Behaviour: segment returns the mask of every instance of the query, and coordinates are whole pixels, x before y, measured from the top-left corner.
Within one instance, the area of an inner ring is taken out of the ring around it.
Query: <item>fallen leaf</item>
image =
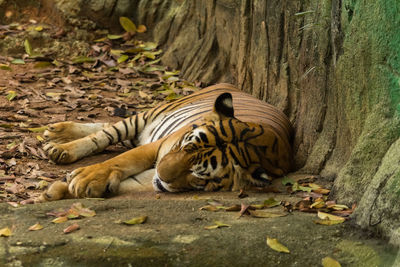
[[[51,222],[56,224],[61,223],[68,221],[68,218],[64,216],[60,217],[58,217],[52,220]]]
[[[349,207],[345,205],[338,204],[334,204],[336,205],[328,206],[327,207],[332,209],[335,210],[340,211],[349,209]]]
[[[81,228],[79,226],[77,223],[74,223],[63,230],[64,234],[72,233],[73,232]]]
[[[79,202],[77,203],[72,204],[71,209],[70,207],[69,213],[74,216],[75,215],[86,217],[92,217],[96,215],[96,213],[95,211],[88,208],[86,208],[82,205],[83,204]]]
[[[322,225],[331,225],[340,224],[344,222],[344,217],[343,219],[342,217],[343,220],[332,220],[328,219],[318,220],[314,220],[314,223]]]
[[[330,257],[326,257],[322,259],[322,266],[325,267],[341,267],[341,264],[337,261],[334,259]]]
[[[242,203],[241,204],[241,209],[238,216],[239,219],[242,215],[243,217],[243,214],[247,212],[247,211],[250,206],[251,205],[249,205]]]
[[[24,43],[25,51],[29,56],[31,56],[33,52],[32,49],[31,45],[28,40],[29,39],[25,39]]]
[[[17,95],[16,91],[11,91],[13,90],[9,91],[8,92],[8,93],[6,97],[8,101],[12,101]]]
[[[317,189],[313,189],[312,191],[316,193],[325,195],[330,193],[330,190],[328,189],[321,188]]]
[[[318,217],[323,220],[325,219],[334,220],[343,220],[344,222],[345,218],[338,216],[323,212],[319,211],[318,212]]]
[[[315,201],[312,205],[311,203],[310,208],[312,208],[319,209],[325,206],[325,202],[322,200],[318,201]]]
[[[25,61],[22,59],[15,59],[11,61],[12,64],[21,65],[25,64]]]
[[[306,187],[299,185],[296,181],[292,186],[292,190],[293,192],[298,191],[311,192],[312,190],[312,188],[310,187]]]
[[[9,66],[4,64],[0,64],[0,69],[3,70],[11,71],[13,69]]]
[[[73,64],[86,63],[86,62],[91,63],[95,62],[95,59],[93,58],[82,56],[78,56],[80,57],[77,57],[72,60]]]
[[[46,61],[39,61],[41,62],[37,62],[34,66],[34,68],[44,68],[51,67],[54,65],[50,62]]]
[[[288,185],[292,185],[296,182],[294,180],[286,176],[282,179],[282,183],[284,186]]]
[[[142,224],[146,222],[147,218],[147,216],[139,216],[141,217],[136,217],[126,221],[123,221],[124,224],[131,225]]]
[[[257,210],[249,210],[250,214],[252,217],[261,218],[269,218],[282,217],[288,215],[288,213],[283,211],[275,211]]]
[[[30,226],[28,230],[31,231],[35,231],[40,230],[44,228],[40,223],[37,223],[35,224],[31,226]]]
[[[207,226],[204,227],[204,229],[211,230],[211,229],[215,229],[225,227],[231,227],[231,225],[223,223],[224,222],[218,221],[214,221],[215,225]]]
[[[41,126],[43,127],[32,128],[28,128],[29,131],[34,132],[45,132],[43,131],[47,130],[47,126]]]
[[[130,33],[133,34],[136,32],[136,26],[129,18],[125,17],[120,17],[119,20],[121,25],[125,31]]]
[[[0,229],[0,238],[1,236],[8,237],[12,235],[12,234],[11,230],[7,227]]]
[[[279,201],[273,198],[270,198],[264,201],[264,206],[267,208],[271,208],[277,206],[279,206],[281,203],[281,201]]]
[[[138,33],[143,33],[147,31],[147,30],[146,26],[141,24],[141,25],[138,26],[136,30]]]
[[[207,206],[200,207],[199,210],[213,211],[214,212],[219,210],[216,206],[212,205],[205,205]]]
[[[241,206],[239,205],[232,205],[234,206],[227,207],[226,206],[225,211],[239,211],[241,210]]]
[[[126,61],[128,58],[129,60],[129,56],[127,55],[121,55],[117,60],[118,63],[122,63]]]
[[[285,246],[280,243],[277,239],[267,237],[267,239],[266,241],[268,246],[272,249],[279,252],[290,253],[289,249]]]

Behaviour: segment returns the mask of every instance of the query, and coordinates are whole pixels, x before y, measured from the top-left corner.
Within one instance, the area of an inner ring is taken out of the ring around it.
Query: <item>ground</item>
[[[100,29],[93,34],[77,40],[77,33],[71,34],[53,26],[30,21],[16,25],[5,25],[0,28],[3,52],[0,58],[0,214],[0,265],[15,266],[78,266],[110,265],[221,266],[231,265],[278,266],[319,266],[325,257],[331,257],[345,266],[393,266],[397,251],[387,246],[385,241],[376,238],[354,226],[350,216],[352,208],[329,208],[327,196],[330,185],[318,180],[318,176],[294,175],[276,180],[268,192],[249,191],[239,196],[237,192],[219,193],[194,192],[178,194],[157,194],[153,192],[132,193],[108,199],[63,200],[55,202],[32,204],[34,199],[54,180],[63,178],[68,172],[78,167],[103,161],[125,150],[123,146],[115,146],[102,153],[69,165],[56,165],[48,161],[42,146],[46,142],[41,135],[46,124],[67,120],[87,122],[100,121],[115,121],[155,105],[162,101],[169,101],[196,90],[200,84],[180,80],[177,70],[169,70],[159,64],[158,57],[162,52],[154,43],[138,41],[141,37],[125,33],[121,36],[109,35]],[[52,223],[54,217],[61,217],[59,210],[67,210],[79,203],[90,209],[90,215],[81,213],[63,223]],[[345,222],[333,225],[316,224],[318,210],[343,216]],[[289,249],[290,253],[277,252],[267,245],[266,238],[275,238]],[[146,215],[147,219],[143,224],[129,225],[120,222]],[[271,199],[278,204],[271,209],[264,202]],[[216,224],[227,224],[225,228],[205,229]],[[254,210],[264,212],[261,219],[254,216]],[[74,224],[79,225],[79,230],[64,230]],[[309,206],[318,202],[322,205],[319,209]],[[243,210],[226,211],[236,205]],[[41,227],[29,230],[37,222]],[[274,217],[268,211],[279,215]]]

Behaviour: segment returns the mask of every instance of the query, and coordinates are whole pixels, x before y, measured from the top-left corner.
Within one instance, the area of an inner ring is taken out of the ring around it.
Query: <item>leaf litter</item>
[[[188,82],[179,77],[179,70],[168,69],[159,63],[163,52],[156,43],[140,40],[140,34],[147,30],[145,25],[136,25],[127,18],[121,18],[121,28],[125,33],[118,34],[101,29],[95,29],[94,33],[88,33],[86,39],[76,39],[74,29],[66,27],[62,28],[37,22],[32,20],[26,23],[16,23],[2,27],[0,33],[19,45],[16,52],[2,53],[0,59],[0,202],[29,203],[40,195],[47,185],[43,180],[50,182],[64,177],[74,167],[66,166],[56,166],[48,162],[46,155],[42,148],[46,138],[42,136],[47,124],[68,120],[86,122],[108,121],[113,122],[153,107],[164,101],[171,101],[196,91],[201,84]],[[33,31],[44,40],[42,44],[32,40],[29,33]],[[107,150],[121,152],[127,149],[118,144]],[[80,49],[74,49],[76,43],[80,43]],[[7,49],[6,41],[3,47]]]

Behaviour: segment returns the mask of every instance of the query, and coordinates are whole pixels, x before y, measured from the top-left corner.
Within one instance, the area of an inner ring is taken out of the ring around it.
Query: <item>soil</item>
[[[291,211],[289,203],[293,206],[305,197],[310,199],[310,195],[305,192],[294,193],[282,184],[282,179],[275,180],[274,186],[276,193],[266,192],[247,192],[247,197],[239,198],[237,192],[219,193],[208,193],[196,192],[176,194],[157,194],[153,192],[140,192],[122,195],[109,199],[66,200],[29,205],[52,181],[63,178],[66,173],[78,167],[101,162],[125,150],[122,146],[111,147],[101,154],[92,156],[70,165],[56,165],[48,161],[42,147],[45,141],[41,136],[42,126],[55,122],[69,120],[84,122],[117,121],[126,116],[153,106],[165,99],[170,100],[189,93],[199,85],[182,80],[173,72],[153,61],[158,59],[157,48],[134,39],[94,42],[97,35],[79,40],[80,45],[74,45],[76,34],[61,34],[60,28],[31,21],[23,24],[0,28],[1,32],[9,38],[0,59],[0,164],[0,230],[9,227],[13,235],[8,237],[0,236],[0,265],[11,266],[180,266],[240,266],[319,266],[325,257],[332,257],[344,266],[396,266],[397,250],[353,225],[350,217],[344,223],[330,226],[314,224],[317,219],[316,208],[311,213]],[[246,214],[240,217],[238,211],[209,211],[200,209],[212,200],[223,206],[258,204],[272,197],[286,204],[272,209],[281,212],[286,209],[286,216],[273,218],[256,218]],[[54,218],[47,213],[60,209],[65,210],[78,201],[97,213],[94,217],[80,218],[57,224],[51,222]],[[139,54],[134,66],[130,68],[128,61],[116,64],[119,56],[113,56],[111,50],[121,48],[131,40],[135,47],[142,45],[148,49],[129,56],[131,60]],[[276,238],[289,249],[291,253],[280,253],[267,246],[266,237]],[[125,225],[120,222],[139,216],[149,216],[144,224],[137,225]],[[65,228],[76,222],[81,229],[67,234],[62,233]],[[207,226],[214,225],[216,220],[230,226],[207,230]],[[96,58],[93,62],[86,59],[77,64],[76,57],[80,55]],[[33,39],[37,41],[29,42],[35,52],[28,53],[24,41]],[[29,232],[28,227],[40,223],[45,228]],[[65,50],[53,52],[55,41]],[[293,180],[310,179],[310,176],[291,176]],[[24,64],[13,64],[15,59],[23,60]],[[314,183],[323,183],[316,177],[311,177]],[[77,52],[77,47],[85,47],[84,53]],[[322,184],[324,188],[329,188],[329,184]],[[154,53],[154,57],[144,52]]]

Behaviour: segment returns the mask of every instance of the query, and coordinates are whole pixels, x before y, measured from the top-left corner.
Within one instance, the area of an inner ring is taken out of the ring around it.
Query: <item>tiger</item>
[[[206,191],[235,191],[253,186],[262,187],[269,185],[274,178],[283,176],[292,170],[292,150],[293,128],[287,116],[275,107],[240,90],[231,84],[221,83],[200,90],[192,94],[126,118],[114,124],[106,123],[79,123],[68,121],[49,125],[43,135],[47,141],[44,148],[50,160],[57,164],[67,164],[104,150],[108,146],[119,143],[130,144],[133,148],[106,161],[75,169],[64,180],[53,183],[41,197],[41,201],[49,201],[67,198],[94,198],[117,194],[127,188],[131,191],[139,190],[144,187],[151,187],[157,192],[178,192],[195,190]],[[149,169],[152,173],[152,177],[138,178]]]

